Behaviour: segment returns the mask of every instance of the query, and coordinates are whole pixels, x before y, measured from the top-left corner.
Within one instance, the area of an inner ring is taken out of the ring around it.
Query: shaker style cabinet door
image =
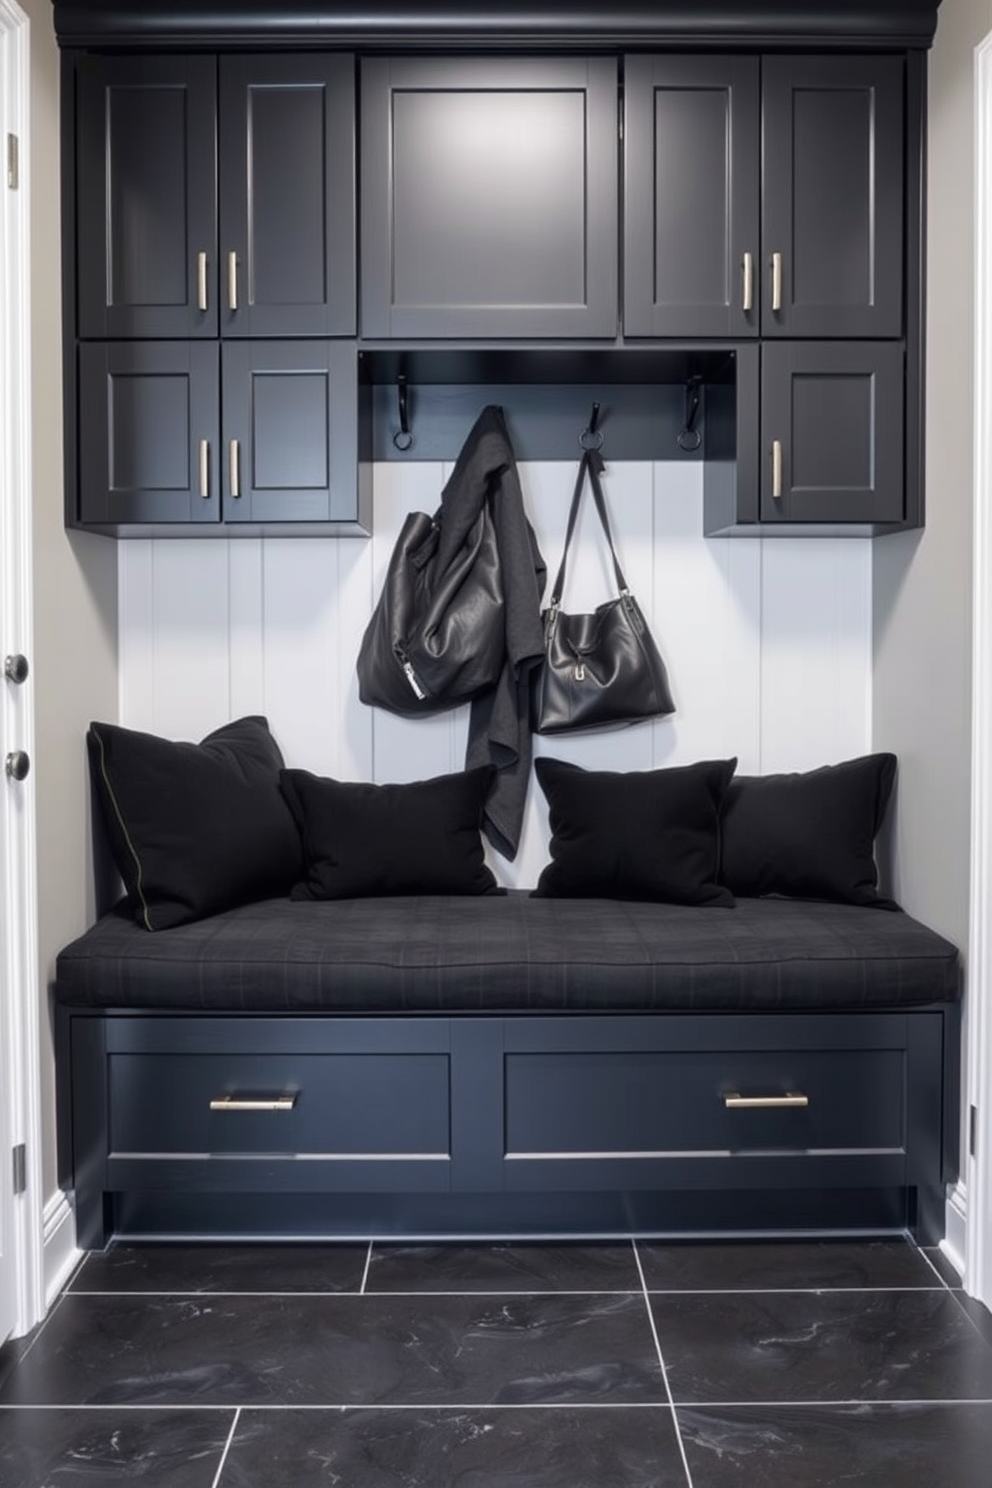
[[[617,331],[618,125],[617,63],[615,59],[366,58],[361,73],[361,333],[367,337],[614,337]]]
[[[904,184],[904,62],[893,56],[782,56],[762,59],[762,336],[899,337],[903,330]]]
[[[356,334],[355,105],[354,57],[316,53],[304,55],[224,56],[220,65],[220,322],[222,335],[328,336]]]
[[[225,524],[354,521],[357,516],[358,423],[356,350],[353,341],[236,341],[225,342],[222,351],[223,400],[223,511]]]
[[[216,523],[220,517],[218,344],[199,341],[139,342],[86,342],[79,347],[79,496],[81,521],[85,524]]]
[[[761,352],[761,425],[759,489],[759,520],[763,523],[787,522],[850,523],[900,522],[904,513],[903,449],[905,369],[903,344],[894,341],[854,342],[765,342]]]
[[[633,55],[624,60],[624,332],[629,336],[756,336],[759,323],[759,60],[751,57],[695,57]]]
[[[212,336],[217,335],[216,64],[212,57],[83,55],[78,59],[76,79],[78,329],[81,338]]]

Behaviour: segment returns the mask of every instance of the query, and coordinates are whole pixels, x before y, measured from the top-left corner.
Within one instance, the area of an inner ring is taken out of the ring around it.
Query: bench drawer
[[[505,1063],[506,1156],[666,1156],[759,1152],[899,1152],[905,1145],[905,1051],[898,1049],[802,1051],[608,1051],[509,1053]]]
[[[410,1053],[377,1051],[365,1053],[213,1053],[197,1054],[113,1053],[108,1058],[109,1155],[301,1155],[326,1157],[447,1156],[450,1147],[449,1056],[444,1052]]]

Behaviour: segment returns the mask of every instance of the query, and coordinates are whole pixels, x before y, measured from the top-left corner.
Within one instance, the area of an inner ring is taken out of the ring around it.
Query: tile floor
[[[118,1247],[87,1256],[44,1323],[31,1336],[0,1348],[0,1488],[138,1484],[145,1488],[822,1488],[987,1488],[992,1484],[992,1317],[964,1295],[939,1253],[889,1240],[554,1244]]]

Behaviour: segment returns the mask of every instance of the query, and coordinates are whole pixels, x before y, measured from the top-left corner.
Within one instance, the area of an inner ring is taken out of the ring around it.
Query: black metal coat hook
[[[604,438],[602,430],[598,428],[601,407],[600,403],[593,401],[590,418],[586,428],[579,437],[580,446],[585,450],[600,449],[603,444]]]
[[[407,381],[405,373],[398,373],[397,378],[397,392],[400,429],[393,434],[393,443],[397,450],[404,451],[410,448],[413,442],[413,436],[409,424],[409,403]]]
[[[689,452],[697,450],[701,444],[701,434],[695,426],[699,413],[701,397],[700,389],[703,379],[700,374],[693,374],[685,382],[685,398],[683,427],[676,440],[680,448]]]

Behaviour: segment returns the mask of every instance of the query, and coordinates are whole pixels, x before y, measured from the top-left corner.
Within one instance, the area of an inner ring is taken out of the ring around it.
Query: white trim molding
[[[30,294],[30,22],[15,0],[0,0],[0,65],[2,76],[4,158],[8,132],[17,135],[18,175],[16,189],[9,188],[4,168],[0,228],[4,236],[0,280],[0,413],[2,474],[0,478],[0,546],[4,644],[32,656],[31,421]],[[39,1029],[41,993],[38,946],[37,869],[34,777],[31,773],[12,796],[5,866],[5,952],[3,972],[9,993],[5,1023],[7,1038],[5,1087],[10,1105],[12,1141],[26,1148],[26,1190],[14,1198],[14,1250],[16,1259],[18,1313],[14,1332],[25,1333],[45,1314],[42,1269],[40,1074]],[[4,734],[34,758],[33,685],[31,679],[16,689],[6,688],[3,700]]]
[[[967,1035],[967,1100],[975,1115],[967,1125],[974,1136],[974,1151],[966,1154],[962,1165],[968,1196],[964,1283],[969,1293],[992,1306],[992,1099],[988,1094],[992,1077],[992,822],[992,411],[992,147],[992,34],[975,52],[975,226],[974,478],[971,865],[966,1031]]]

